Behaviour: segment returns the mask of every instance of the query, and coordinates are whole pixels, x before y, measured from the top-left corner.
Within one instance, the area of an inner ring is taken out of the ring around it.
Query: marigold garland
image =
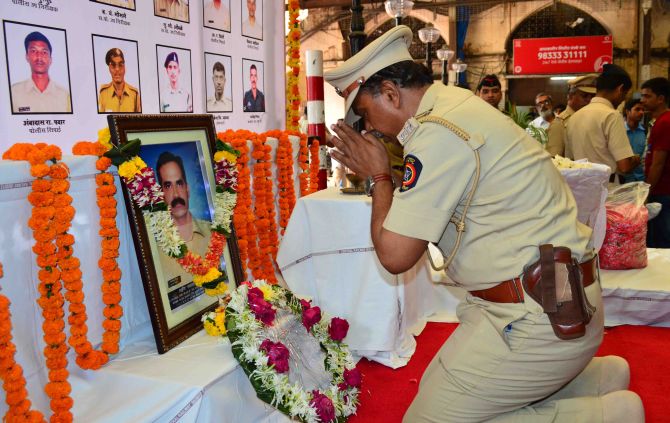
[[[281,235],[283,235],[288,224],[288,222],[296,200],[295,191],[293,180],[293,155],[292,144],[287,131],[278,131],[277,138],[279,139],[276,158],[279,212],[279,226],[281,231]]]
[[[319,143],[317,139],[313,139],[311,144],[309,148],[310,149],[309,178],[309,192],[312,193],[318,191],[318,176],[320,164],[319,151]]]
[[[31,409],[31,403],[29,399],[22,367],[15,360],[16,345],[12,342],[11,326],[10,300],[5,296],[0,293],[0,377],[3,381],[3,387],[6,393],[5,401],[8,405],[8,409],[3,420],[9,423],[20,422],[44,422],[45,418],[41,412]],[[3,278],[3,268],[0,262],[0,278]]]
[[[297,133],[293,135],[300,136],[299,147],[298,160],[298,164],[300,168],[299,181],[300,192],[300,196],[303,197],[310,193],[309,176],[308,169],[309,171],[309,150],[308,146],[307,137],[305,134]]]
[[[3,159],[18,160],[28,160],[31,166],[31,173],[36,179],[28,199],[33,206],[33,213],[28,223],[33,231],[33,236],[36,241],[33,250],[37,256],[36,261],[40,268],[38,272],[40,297],[37,301],[42,309],[45,347],[44,352],[49,380],[44,389],[46,393],[51,399],[52,421],[73,421],[73,416],[70,410],[74,402],[70,396],[71,387],[68,381],[66,336],[64,332],[64,318],[61,273],[58,265],[61,259],[66,261],[65,252],[69,247],[70,237],[62,235],[68,230],[67,217],[71,206],[63,194],[68,185],[61,182],[70,172],[65,164],[59,162],[62,153],[58,147],[40,143],[35,145],[25,144],[16,144],[3,155]],[[55,243],[62,249],[57,252]],[[51,180],[44,178],[51,175]],[[71,341],[78,338],[72,336]],[[47,165],[47,160],[53,164]],[[64,219],[60,214],[62,210]]]
[[[287,110],[287,130],[299,131],[299,121],[301,112],[300,107],[301,99],[298,87],[298,78],[300,71],[300,41],[301,33],[300,22],[298,19],[300,8],[298,0],[289,0],[288,5],[288,25],[289,31],[286,37],[286,44],[288,45],[287,60],[287,66],[291,68],[287,78],[286,97],[288,105]]]

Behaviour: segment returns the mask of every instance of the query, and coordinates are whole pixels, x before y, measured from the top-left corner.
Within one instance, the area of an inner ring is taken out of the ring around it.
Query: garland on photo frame
[[[225,313],[225,323],[233,354],[247,375],[259,398],[293,418],[306,422],[342,422],[356,411],[361,383],[361,376],[347,347],[342,341],[348,332],[348,323],[345,319],[323,317],[319,308],[308,301],[299,299],[289,291],[277,285],[271,285],[263,280],[257,280],[251,283],[245,281],[231,294]],[[290,351],[281,341],[273,342],[262,334],[263,329],[274,325],[276,313],[280,310],[288,311],[301,321],[307,332],[317,340],[325,354],[325,370],[330,376],[330,383],[327,389],[307,391],[299,382],[291,383],[288,376],[289,362]]]
[[[237,198],[237,171],[236,162],[241,152],[217,139],[214,160],[215,181],[216,185],[214,200],[214,216],[212,220],[210,242],[206,253],[203,257],[189,250],[181,236],[171,216],[169,205],[165,204],[163,191],[157,182],[155,170],[148,166],[139,156],[141,141],[136,138],[118,146],[114,146],[104,154],[118,167],[118,173],[124,180],[134,203],[147,218],[149,230],[154,237],[159,248],[167,255],[175,259],[185,271],[193,275],[195,285],[204,288],[207,295],[214,296],[224,294],[227,290],[227,273],[220,268],[220,260],[226,245],[226,239],[231,233],[231,221]]]

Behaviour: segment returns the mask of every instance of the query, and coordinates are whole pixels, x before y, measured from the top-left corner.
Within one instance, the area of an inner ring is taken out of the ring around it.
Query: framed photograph
[[[232,79],[232,60],[231,56],[215,54],[205,52],[205,76],[206,94],[207,98],[206,103],[206,113],[233,112]]]
[[[132,140],[140,140],[139,155],[146,164],[154,170],[157,182],[164,194],[170,217],[190,252],[203,256],[208,252],[211,236],[211,224],[214,214],[215,181],[213,168],[216,137],[213,116],[206,115],[108,115],[108,121],[114,144],[120,146]],[[122,183],[124,195],[146,297],[159,353],[166,352],[202,328],[201,315],[217,307],[219,299],[206,294],[203,288],[195,285],[193,275],[182,268],[175,258],[168,255],[157,242],[152,229],[150,212],[143,212],[133,201],[127,185]],[[227,279],[228,289],[232,289],[244,278],[236,238],[231,224],[232,235],[228,238],[219,267]]]
[[[139,64],[138,55],[138,46],[136,41],[93,34],[92,37],[94,72],[98,113],[142,113]]]
[[[96,3],[97,3],[114,6],[121,8],[132,10],[136,10],[135,1],[136,0],[89,0]]]
[[[3,21],[5,49],[10,96],[12,114],[72,114],[72,106],[66,31],[62,29],[17,22],[9,21]]]
[[[203,4],[203,26],[208,28],[226,32],[231,32],[230,15],[230,0],[202,0]]]
[[[242,62],[243,88],[244,92],[243,97],[243,112],[265,112],[265,100],[263,92],[264,63],[262,61],[243,59]]]
[[[161,113],[189,113],[193,112],[192,82],[191,63],[191,50],[174,47],[161,45],[156,45],[157,63],[157,71],[159,87],[159,109]]]
[[[242,0],[241,17],[241,32],[243,36],[261,40],[263,39],[263,0]]]
[[[154,4],[154,15],[183,22],[190,23],[189,6],[189,0],[153,0]]]

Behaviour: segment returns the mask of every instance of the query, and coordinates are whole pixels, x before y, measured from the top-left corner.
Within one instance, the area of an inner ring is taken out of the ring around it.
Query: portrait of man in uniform
[[[154,15],[166,18],[186,22],[190,22],[189,15],[189,7],[188,0],[154,0]]]
[[[114,6],[115,6],[127,9],[136,10],[135,4],[135,0],[90,0],[97,3],[99,3]]]
[[[231,32],[230,19],[230,0],[203,0],[203,25],[206,27],[215,29],[227,32]]]
[[[120,112],[129,113],[141,113],[141,103],[139,90],[125,81],[126,67],[125,57],[122,50],[118,48],[110,48],[105,55],[105,62],[108,67],[111,78],[111,82],[101,85],[98,91],[98,109],[99,113],[116,113]]]
[[[242,6],[242,35],[248,37],[263,40],[263,28],[262,0],[246,0],[246,7]]]
[[[11,106],[13,114],[34,113],[72,113],[72,106],[69,87],[69,73],[67,65],[67,51],[64,30],[32,26],[9,21],[5,21],[5,42],[22,39],[23,43],[6,44],[8,63],[8,72],[11,96]],[[28,63],[27,67],[22,65],[24,60]]]
[[[243,101],[243,108],[244,112],[265,112],[265,99],[259,81],[262,85],[262,72],[263,62],[254,62],[244,59],[243,60],[244,72],[246,73],[249,83],[245,83],[245,91]]]
[[[191,91],[190,54],[189,50],[183,50],[179,49],[179,55],[176,50],[170,51],[166,47],[157,46],[157,53],[159,58],[164,57],[162,72],[159,69],[160,99],[160,113],[193,112]],[[161,53],[165,51],[169,51],[165,57]]]
[[[206,69],[211,69],[211,78],[212,84],[207,84],[207,95],[206,110],[208,113],[217,112],[232,112],[233,108],[232,101],[226,93],[230,93],[230,79],[231,57],[206,53],[205,56]]]

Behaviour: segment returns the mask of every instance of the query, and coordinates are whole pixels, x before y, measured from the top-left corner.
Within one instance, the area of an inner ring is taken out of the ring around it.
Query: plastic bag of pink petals
[[[599,261],[601,269],[619,270],[641,268],[647,267],[646,233],[647,229],[648,211],[644,204],[649,191],[649,185],[643,182],[635,182],[619,186],[610,191],[606,203],[607,228],[604,242],[599,252]]]

